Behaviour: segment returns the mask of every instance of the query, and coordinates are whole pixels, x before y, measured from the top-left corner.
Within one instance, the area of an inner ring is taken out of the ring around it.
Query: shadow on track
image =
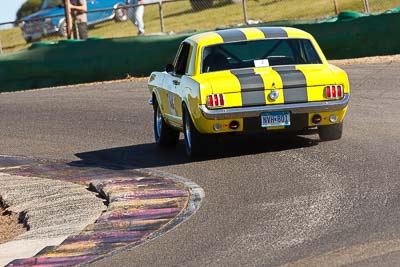
[[[285,135],[274,136],[256,135],[248,135],[244,136],[225,136],[223,140],[210,141],[210,145],[204,148],[207,153],[203,156],[194,160],[187,158],[185,154],[183,140],[181,140],[175,148],[167,149],[161,149],[154,143],[140,144],[131,146],[112,148],[74,154],[82,160],[69,163],[72,165],[94,165],[106,168],[118,168],[118,166],[129,166],[129,168],[153,168],[177,165],[188,163],[194,161],[202,161],[256,154],[266,153],[266,158],[270,152],[282,151],[313,146],[318,144],[317,140],[301,136]]]

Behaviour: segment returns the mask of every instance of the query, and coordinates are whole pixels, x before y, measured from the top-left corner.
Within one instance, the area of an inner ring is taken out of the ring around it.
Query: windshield
[[[57,7],[63,7],[63,0],[43,0],[41,6],[40,10],[41,9],[49,9]]]
[[[204,48],[202,59],[202,73],[225,70],[234,69],[256,67],[261,67],[302,64],[321,64],[322,62],[310,40],[306,39],[268,39],[266,40],[246,41],[213,45]]]

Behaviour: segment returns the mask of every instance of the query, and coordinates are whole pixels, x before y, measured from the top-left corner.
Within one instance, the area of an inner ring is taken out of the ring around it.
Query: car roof
[[[192,36],[187,38],[186,41],[190,41],[195,43],[200,46],[205,46],[224,43],[235,42],[250,40],[258,40],[276,38],[302,38],[311,39],[312,37],[309,33],[295,28],[285,27],[252,27],[250,28],[236,28],[221,30],[206,32],[198,34]]]

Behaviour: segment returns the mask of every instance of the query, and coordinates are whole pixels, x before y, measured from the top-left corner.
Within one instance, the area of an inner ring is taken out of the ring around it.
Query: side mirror
[[[167,64],[165,68],[165,71],[168,73],[172,73],[174,71],[174,67],[173,64]]]

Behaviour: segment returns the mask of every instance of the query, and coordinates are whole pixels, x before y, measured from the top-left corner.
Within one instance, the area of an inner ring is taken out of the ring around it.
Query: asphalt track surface
[[[145,82],[130,82],[60,89],[50,89],[4,94],[0,94],[0,154],[55,159],[79,160],[132,165],[157,169],[185,177],[200,185],[205,190],[205,197],[199,211],[187,221],[166,235],[134,249],[97,262],[96,266],[272,266],[280,265],[295,266],[397,266],[400,261],[400,135],[400,63],[383,63],[379,64],[342,66],[348,72],[352,88],[351,103],[345,123],[343,139],[336,141],[320,143],[317,136],[250,136],[225,140],[213,146],[209,155],[197,161],[186,160],[182,140],[175,150],[159,151],[153,142],[152,123],[152,108],[145,103],[149,96]]]

